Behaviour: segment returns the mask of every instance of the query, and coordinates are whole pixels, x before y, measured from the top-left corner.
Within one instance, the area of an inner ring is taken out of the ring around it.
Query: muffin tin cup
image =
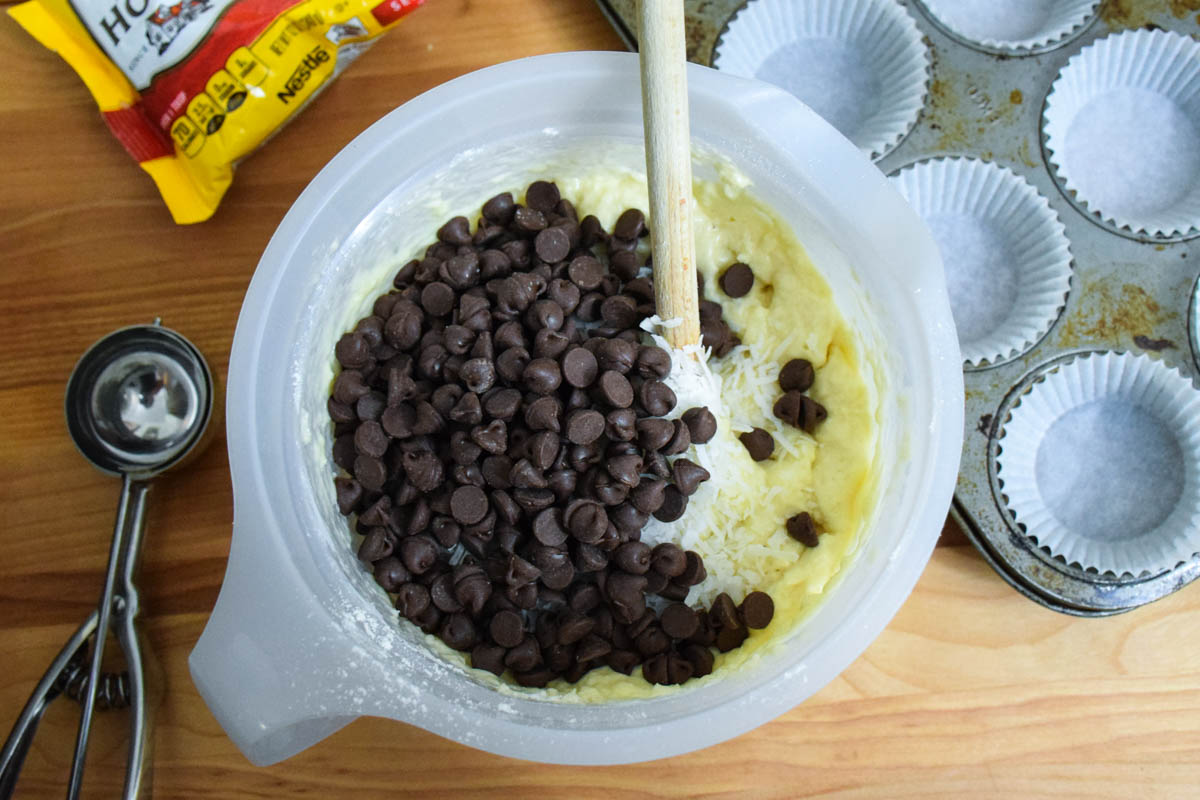
[[[950,36],[974,48],[989,52],[1017,55],[1035,54],[1059,47],[1078,35],[1095,19],[1100,0],[975,0],[918,0],[932,21]]]
[[[1063,225],[1045,198],[1030,184],[1006,167],[972,158],[937,158],[912,164],[890,177],[892,182],[931,229],[941,251],[964,362],[973,367],[997,364],[1029,349],[1048,331],[1060,314],[1070,288],[1072,256]]]
[[[1044,148],[1052,170],[1072,201],[1107,224],[1137,235],[1168,239],[1187,238],[1200,232],[1200,43],[1191,37],[1163,30],[1137,30],[1110,35],[1084,48],[1066,63],[1047,95],[1043,117]]]
[[[996,468],[1004,502],[1014,521],[1035,544],[1069,566],[1122,579],[1135,579],[1171,570],[1200,552],[1200,395],[1181,373],[1143,355],[1098,351],[1073,358],[1046,372],[1020,396],[998,433]]]
[[[797,96],[875,160],[895,147],[914,126],[924,104],[929,80],[929,52],[917,27],[904,8],[891,0],[751,0],[730,20],[717,43],[712,65],[720,70],[773,83]]]

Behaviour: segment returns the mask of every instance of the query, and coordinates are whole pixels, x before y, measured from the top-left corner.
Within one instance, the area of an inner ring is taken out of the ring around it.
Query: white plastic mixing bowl
[[[647,760],[690,751],[736,736],[788,710],[826,684],[860,654],[900,608],[926,563],[942,526],[954,484],[963,428],[961,363],[937,248],[923,224],[859,150],[793,97],[775,88],[696,66],[689,69],[693,136],[698,146],[725,156],[753,180],[755,193],[791,224],[882,373],[880,501],[862,550],[812,614],[774,649],[731,675],[654,699],[590,705],[554,703],[497,691],[433,654],[396,613],[356,559],[334,501],[325,410],[333,343],[388,284],[392,270],[428,239],[450,211],[490,190],[517,189],[536,176],[521,171],[577,156],[583,144],[636,161],[642,129],[637,56],[618,53],[574,53],[538,57],[492,67],[442,85],[397,109],[350,143],[305,189],[276,231],[252,279],[238,322],[228,377],[227,431],[235,504],[232,550],[219,601],[190,661],[193,679],[217,719],[252,762],[265,764],[289,757],[363,714],[393,718],[494,753],[547,762],[600,764]]]

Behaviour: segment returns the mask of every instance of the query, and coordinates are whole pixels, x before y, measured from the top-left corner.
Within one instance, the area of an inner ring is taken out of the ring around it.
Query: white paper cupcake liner
[[[1031,185],[1008,168],[971,158],[936,158],[908,166],[889,179],[927,224],[940,248],[964,361],[969,365],[994,364],[1028,350],[1044,335],[1059,316],[1070,287],[1072,256],[1062,223],[1046,199]]]
[[[882,157],[912,129],[924,103],[928,85],[929,54],[920,32],[906,10],[892,0],[751,0],[728,24],[716,46],[713,66],[720,70],[773,83],[798,97],[872,158]]]
[[[1125,353],[1097,353],[1076,358],[1050,371],[1020,399],[1002,429],[997,470],[1009,511],[1038,545],[1072,565],[1118,576],[1154,574],[1173,568],[1200,551],[1200,395],[1180,373],[1146,357]]]
[[[1044,50],[1061,43],[1079,31],[1093,19],[1101,0],[919,0],[939,25],[958,38],[986,49],[1018,53]]]
[[[1111,35],[1088,46],[1071,58],[1051,87],[1044,114],[1044,133],[1048,158],[1067,190],[1075,194],[1076,201],[1109,223],[1153,236],[1176,237],[1200,226],[1200,43],[1188,36],[1160,30],[1139,30]]]

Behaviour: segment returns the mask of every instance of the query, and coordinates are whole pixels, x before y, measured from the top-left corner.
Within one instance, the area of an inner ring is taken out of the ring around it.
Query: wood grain
[[[701,752],[660,762],[616,768],[549,767],[487,755],[397,723],[364,718],[289,762],[265,769],[251,767],[223,735],[187,678],[186,659],[216,598],[228,550],[232,510],[224,441],[219,436],[196,463],[154,485],[141,576],[147,635],[161,671],[153,765],[155,798],[396,797],[527,797],[533,795],[622,798],[694,795],[708,797],[1196,797],[1200,774],[1200,589],[1194,586],[1144,609],[1110,619],[1080,620],[1041,609],[1004,585],[954,529],[948,530],[916,590],[887,630],[846,672],[802,706],[754,732]],[[495,62],[554,50],[620,48],[620,43],[588,0],[433,0],[380,42],[267,148],[241,164],[234,186],[212,222],[190,228],[173,227],[153,187],[109,135],[84,89],[65,65],[4,18],[0,23],[0,51],[8,55],[0,91],[0,331],[0,676],[0,732],[6,732],[42,670],[98,597],[119,484],[87,467],[68,441],[61,409],[65,380],[78,354],[111,328],[159,316],[197,342],[223,377],[240,301],[260,253],[288,206],[321,166],[362,129],[395,106],[442,81]],[[62,701],[53,706],[29,757],[17,798],[61,797],[78,708]],[[85,780],[85,797],[113,797],[122,778],[123,717],[103,714]]]

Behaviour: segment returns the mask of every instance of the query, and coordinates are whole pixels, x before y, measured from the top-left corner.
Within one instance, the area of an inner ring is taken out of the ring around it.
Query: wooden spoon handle
[[[692,178],[687,89],[683,0],[642,0],[639,4],[639,27],[641,80],[652,239],[654,287],[658,314],[663,320],[680,319],[682,324],[663,330],[664,337],[675,348],[698,344],[700,339],[693,219]]]

